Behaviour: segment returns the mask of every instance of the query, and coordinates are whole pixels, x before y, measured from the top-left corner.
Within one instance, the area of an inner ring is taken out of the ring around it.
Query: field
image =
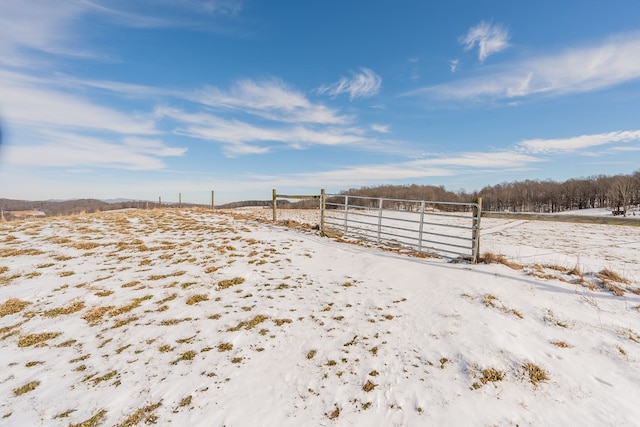
[[[0,224],[0,426],[112,426],[155,425],[248,426],[349,425],[378,426],[455,425],[636,425],[640,415],[640,271],[637,261],[640,243],[637,227],[581,225],[483,219],[481,248],[486,262],[476,265],[433,258],[416,258],[390,251],[332,240],[299,223],[315,221],[315,212],[283,212],[276,225],[263,220],[272,212],[263,209],[214,212],[203,210],[134,210]]]

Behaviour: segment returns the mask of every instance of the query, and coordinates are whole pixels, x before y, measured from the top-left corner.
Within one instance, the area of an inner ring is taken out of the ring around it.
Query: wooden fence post
[[[159,202],[158,203],[160,208],[162,205],[161,196],[158,197]]]
[[[325,188],[321,189],[320,200],[320,233],[324,233],[325,216],[326,200],[326,193]]]
[[[478,205],[473,207],[472,235],[472,253],[473,263],[478,263],[480,259],[480,225],[482,206],[482,197],[478,197],[475,202]]]
[[[182,200],[181,193],[179,193],[179,208],[182,208]]]
[[[215,206],[214,203],[214,190],[211,190],[211,209],[213,210]]]
[[[276,189],[273,189],[272,192],[273,211],[273,222],[275,222],[277,218],[277,196]]]

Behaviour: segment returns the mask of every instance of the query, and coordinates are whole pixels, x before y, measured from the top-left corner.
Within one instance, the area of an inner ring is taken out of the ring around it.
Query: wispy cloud
[[[0,91],[2,95],[2,105],[6,119],[21,124],[26,124],[33,127],[50,126],[55,126],[78,129],[108,131],[126,134],[154,134],[158,132],[152,119],[141,114],[137,115],[99,105],[78,95],[60,91],[47,87],[47,82],[39,79],[26,77],[16,73],[0,71]]]
[[[339,113],[335,110],[318,103],[312,103],[304,94],[289,87],[282,80],[273,79],[261,82],[245,79],[237,82],[227,91],[214,87],[209,87],[195,93],[191,98],[195,101],[219,110],[233,110],[258,116],[271,120],[300,123],[337,124],[346,124],[352,119]]]
[[[453,74],[454,73],[457,71],[459,64],[459,60],[457,59],[453,59],[455,60],[451,60],[449,66],[450,66],[450,70]]]
[[[184,155],[187,149],[166,146],[162,141],[135,138],[126,140],[121,143],[108,142],[99,138],[59,132],[46,132],[41,135],[43,141],[35,144],[25,145],[10,145],[6,147],[6,160],[12,164],[32,167],[36,166],[45,167],[73,167],[90,168],[95,167],[137,170],[156,170],[166,167],[161,157],[171,157]]]
[[[194,138],[215,142],[222,144],[224,153],[231,156],[247,154],[260,154],[269,152],[278,147],[286,147],[296,149],[301,149],[313,145],[324,145],[328,146],[343,145],[359,145],[365,143],[365,133],[361,128],[350,126],[322,126],[318,128],[299,123],[282,123],[276,122],[258,125],[234,118],[226,119],[206,112],[192,113],[173,108],[159,108],[156,112],[156,116],[170,118],[178,123],[176,133]]]
[[[511,99],[534,95],[558,95],[593,91],[640,79],[640,39],[640,32],[613,38],[598,45],[569,49],[557,54],[531,58],[514,63],[501,64],[501,71],[437,86],[424,87],[406,95],[424,95],[453,100]]]
[[[342,94],[349,94],[350,100],[361,98],[366,98],[374,96],[379,93],[382,83],[382,78],[370,69],[366,68],[361,68],[359,73],[352,73],[351,78],[342,77],[339,81],[329,85],[322,86],[317,89],[317,93],[335,96]]]
[[[594,147],[618,143],[640,142],[640,129],[633,131],[619,131],[599,134],[583,135],[569,138],[549,139],[534,139],[522,141],[517,145],[521,150],[531,153],[543,153],[547,154],[556,153],[570,153]],[[631,147],[619,146],[618,149],[627,149]]]
[[[478,59],[482,62],[489,56],[499,52],[509,47],[509,40],[510,36],[508,30],[502,26],[482,21],[479,24],[471,28],[466,35],[460,38],[460,42],[465,46],[465,50],[472,50],[477,44],[478,50]]]

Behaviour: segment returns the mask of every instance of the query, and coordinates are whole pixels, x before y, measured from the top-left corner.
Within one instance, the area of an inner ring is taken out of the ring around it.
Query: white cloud
[[[451,60],[449,66],[450,64],[450,69],[452,73],[455,73],[457,71],[459,64],[459,60],[457,59],[453,59],[455,60]]]
[[[503,64],[500,71],[485,75],[438,86],[425,87],[406,95],[424,95],[455,100],[484,99],[509,99],[540,94],[555,95],[588,92],[626,83],[640,78],[640,32],[616,37],[598,45],[579,48],[571,48],[557,54],[530,58],[521,62]]]
[[[331,96],[336,96],[342,94],[348,93],[351,100],[359,98],[366,98],[374,96],[379,93],[382,83],[382,78],[370,69],[362,67],[359,73],[352,73],[352,78],[341,78],[338,82],[318,88],[317,92],[321,94],[327,94]]]
[[[634,131],[619,131],[607,133],[587,135],[582,135],[570,138],[548,139],[533,139],[520,142],[517,146],[524,151],[532,153],[569,153],[593,147],[622,142],[622,143],[635,142],[640,141],[640,130]],[[623,147],[618,148],[623,149]]]
[[[10,164],[29,167],[97,167],[136,170],[155,170],[164,168],[164,163],[159,157],[180,156],[186,152],[186,148],[176,148],[168,147],[158,140],[131,139],[122,144],[110,142],[97,138],[68,133],[48,132],[42,135],[42,141],[32,145],[18,145],[12,144],[6,146],[6,161]]]
[[[167,108],[161,108],[156,111],[157,117],[168,117],[179,122],[177,133],[194,138],[221,143],[226,154],[230,155],[251,154],[257,154],[269,152],[273,147],[282,146],[298,149],[311,145],[359,145],[365,142],[364,131],[356,127],[341,127],[323,126],[318,129],[301,124],[273,123],[266,125],[258,125],[235,119],[226,119],[207,113],[188,113],[177,109]]]
[[[465,50],[469,50],[478,45],[478,56],[481,63],[489,56],[499,52],[509,47],[509,40],[510,36],[507,30],[503,27],[499,25],[494,25],[483,21],[471,28],[466,35],[460,38],[460,43],[465,44]]]
[[[373,131],[380,133],[389,133],[390,131],[390,126],[388,125],[373,124],[370,126]]]
[[[214,87],[209,87],[195,93],[191,98],[195,101],[219,109],[234,110],[262,117],[267,119],[287,122],[329,124],[346,124],[351,118],[338,114],[335,110],[320,104],[312,103],[302,93],[292,89],[280,80],[273,79],[268,81],[258,82],[251,80],[241,80],[234,84],[228,92]]]
[[[71,94],[48,88],[46,81],[23,76],[19,74],[0,70],[0,93],[2,93],[2,105],[6,121],[37,127],[52,126],[80,129],[103,130],[127,134],[153,134],[157,133],[154,122],[149,118],[123,112],[96,104],[75,94]]]

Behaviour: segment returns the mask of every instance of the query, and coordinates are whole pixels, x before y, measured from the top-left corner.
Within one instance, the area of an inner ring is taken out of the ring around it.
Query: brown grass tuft
[[[220,289],[224,289],[237,285],[244,283],[245,279],[241,277],[236,277],[232,279],[230,279],[222,280],[218,282],[218,288]]]
[[[46,317],[54,317],[71,314],[79,311],[83,309],[85,305],[83,301],[77,301],[66,307],[61,307],[46,311],[43,315]]]
[[[20,337],[18,341],[18,347],[27,347],[35,345],[43,345],[44,342],[48,340],[53,339],[61,335],[63,333],[58,332],[54,333],[46,333],[25,335]]]
[[[13,390],[13,392],[15,396],[19,396],[23,394],[34,390],[40,383],[39,381],[33,381]]]
[[[0,306],[0,317],[4,317],[4,316],[13,314],[18,313],[21,311],[31,303],[26,301],[21,300],[16,298],[11,298],[1,305]]]
[[[527,363],[521,366],[525,374],[529,377],[529,380],[536,388],[540,382],[546,382],[549,378],[548,373],[543,369],[536,365],[532,363]]]

